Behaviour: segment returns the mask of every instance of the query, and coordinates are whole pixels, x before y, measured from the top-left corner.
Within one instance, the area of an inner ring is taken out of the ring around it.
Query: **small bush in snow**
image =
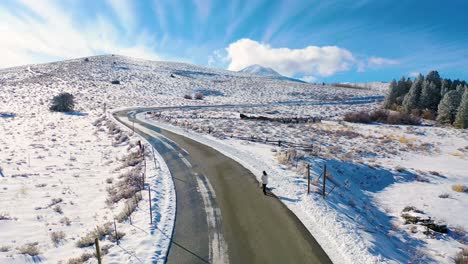
[[[359,123],[371,123],[372,121],[369,114],[366,112],[362,111],[360,112],[350,112],[345,114],[344,119],[344,120],[348,122]]]
[[[50,236],[52,241],[56,247],[59,243],[60,244],[61,241],[65,239],[65,233],[62,231],[56,231],[52,232]]]
[[[111,84],[116,84],[116,85],[120,84],[120,81],[118,80],[115,80],[111,81]]]
[[[460,184],[454,184],[456,185],[452,185],[452,190],[458,192],[464,192],[468,191],[468,187],[466,185]]]
[[[96,229],[88,233],[77,241],[77,246],[81,248],[82,247],[86,247],[94,245],[96,237],[100,240],[104,239],[104,237],[110,235],[112,232],[112,223],[108,222],[101,226],[97,226]]]
[[[442,193],[444,194],[441,194],[437,197],[441,198],[446,199],[444,198],[448,198],[451,196],[447,193]]]
[[[68,226],[71,225],[71,220],[67,217],[62,217],[64,218],[60,219],[60,223],[64,224]]]
[[[5,212],[0,212],[0,220],[12,220],[12,218],[9,213]]]
[[[465,248],[458,252],[455,258],[455,263],[458,264],[468,264],[468,248]]]
[[[60,214],[64,213],[63,212],[63,211],[60,205],[56,205],[53,209],[54,211]]]
[[[125,204],[123,211],[120,214],[116,216],[116,220],[120,223],[126,221],[129,217],[136,209],[138,206],[138,202],[142,200],[142,196],[138,193],[136,195],[126,201]]]
[[[38,256],[40,253],[38,246],[38,242],[33,242],[35,243],[29,243],[21,246],[17,248],[20,254],[32,256]]]
[[[203,100],[204,97],[202,93],[195,93],[194,98],[197,100]]]
[[[192,96],[188,94],[186,94],[185,96],[184,94],[184,99],[188,99],[191,100],[192,98]]]
[[[72,112],[74,109],[74,97],[72,94],[68,93],[61,93],[58,95],[52,98],[52,104],[49,109],[52,111],[57,112]]]
[[[12,248],[10,246],[0,246],[0,252],[7,252]]]
[[[72,258],[68,260],[67,264],[81,264],[85,263],[90,259],[95,257],[95,255],[94,253],[84,252],[80,257]]]
[[[111,242],[115,242],[123,238],[126,234],[123,232],[119,231],[118,230],[116,235],[115,232],[113,232],[109,235],[109,239]]]
[[[348,122],[359,123],[365,123],[378,122],[388,124],[394,124],[417,125],[421,124],[421,119],[415,116],[408,114],[398,112],[394,112],[386,110],[379,110],[369,113],[365,111],[353,112],[345,113],[344,120]]]

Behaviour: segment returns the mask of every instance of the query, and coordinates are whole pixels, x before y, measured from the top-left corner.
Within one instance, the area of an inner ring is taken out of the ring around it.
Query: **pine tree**
[[[457,112],[457,116],[456,114],[454,125],[459,128],[468,128],[468,90],[466,89],[465,89],[459,106]]]
[[[461,84],[463,83],[459,84],[456,88],[457,91],[461,94],[463,94],[466,88],[467,87]]]
[[[412,79],[408,77],[406,81],[406,90],[405,94],[407,94],[409,91],[413,83]]]
[[[461,95],[458,91],[454,90],[455,91],[450,91],[446,93],[438,106],[438,113],[437,120],[439,123],[446,124],[452,124],[455,120],[456,114],[461,101]]]
[[[438,72],[436,71],[430,71],[427,75],[425,79],[429,81],[430,82],[434,83],[437,89],[440,89],[442,80]]]
[[[396,98],[395,102],[397,105],[401,105],[403,101],[404,97],[408,91],[406,87],[407,87],[406,79],[403,75],[399,81],[398,80],[396,91]]]
[[[390,84],[387,96],[385,97],[384,104],[384,108],[388,109],[392,108],[396,100],[397,96],[397,84],[395,79],[393,79]]]
[[[459,81],[461,80],[457,79],[455,80],[451,83],[450,91],[451,90],[455,90],[458,85],[462,83]]]
[[[410,112],[414,109],[419,109],[419,101],[421,93],[422,87],[422,85],[424,81],[424,77],[420,74],[419,75],[413,83],[409,91],[404,98],[402,106],[403,106],[403,110],[407,113],[412,113]]]
[[[441,99],[440,90],[434,82],[427,79],[425,79],[423,83],[422,88],[420,99],[420,107],[423,109],[428,109],[432,111],[436,111],[439,103]]]
[[[451,80],[449,79],[444,79],[442,80],[441,89],[441,96],[443,97],[446,93],[450,91],[451,87]]]

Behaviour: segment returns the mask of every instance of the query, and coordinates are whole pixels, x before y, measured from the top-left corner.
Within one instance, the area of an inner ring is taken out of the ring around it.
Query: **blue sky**
[[[320,82],[348,81],[355,82],[389,80],[403,75],[410,76],[436,69],[445,77],[468,79],[468,20],[465,16],[468,9],[468,1],[462,0],[439,1],[435,0],[423,1],[361,0],[293,1],[252,0],[248,1],[182,0],[113,0],[95,1],[65,0],[59,1],[31,0],[1,0],[0,5],[0,33],[2,37],[0,44],[0,67],[5,67],[111,53],[158,60],[182,61],[207,66],[235,70],[254,64],[259,64],[270,67],[285,75]]]

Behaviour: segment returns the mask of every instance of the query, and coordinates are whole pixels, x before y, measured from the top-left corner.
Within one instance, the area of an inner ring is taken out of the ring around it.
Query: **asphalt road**
[[[295,215],[272,194],[264,196],[254,175],[238,163],[212,148],[185,137],[161,129],[137,120],[133,120],[135,124],[135,131],[147,139],[162,156],[167,164],[174,180],[177,198],[177,206],[174,232],[166,263],[332,263],[327,255]]]

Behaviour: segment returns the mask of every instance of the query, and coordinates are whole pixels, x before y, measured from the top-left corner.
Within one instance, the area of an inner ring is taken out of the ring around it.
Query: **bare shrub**
[[[436,113],[430,110],[426,110],[428,109],[424,110],[423,110],[420,116],[421,118],[429,120],[435,120],[436,118]]]
[[[0,220],[11,220],[13,219],[10,215],[9,213],[5,212],[0,212]]]
[[[116,235],[115,232],[113,232],[109,235],[109,239],[111,242],[115,242],[122,239],[126,234],[123,232],[119,231],[118,230]]]
[[[52,104],[49,109],[52,111],[57,112],[69,112],[73,111],[74,107],[74,97],[72,94],[68,93],[61,93],[58,95],[52,98]]]
[[[128,154],[128,155],[121,159],[121,161],[123,162],[123,166],[122,164],[121,168],[128,167],[134,167],[141,163],[143,160],[143,159],[142,155],[138,152],[132,152]]]
[[[53,209],[54,211],[60,214],[64,213],[63,212],[63,211],[60,205],[56,205]]]
[[[50,234],[51,239],[55,246],[59,245],[61,241],[65,239],[65,233],[62,231],[55,231]]]
[[[458,264],[468,264],[468,248],[464,248],[460,252],[459,251],[455,257],[455,263]]]
[[[112,223],[108,222],[101,226],[98,226],[92,231],[88,233],[77,241],[77,246],[81,248],[90,246],[94,245],[96,237],[100,240],[101,240],[106,236],[110,235],[112,232]]]
[[[461,238],[465,236],[466,235],[466,231],[463,226],[455,226],[453,229],[453,231],[457,237],[461,237]]]
[[[51,203],[49,203],[48,207],[51,207],[59,203],[63,202],[63,199],[61,198],[53,198],[51,201]]]
[[[344,120],[348,122],[359,123],[365,123],[378,122],[388,124],[398,124],[413,125],[417,125],[421,124],[421,118],[405,113],[388,111],[386,110],[380,109],[370,113],[364,111],[354,112],[349,112],[344,115]]]
[[[369,114],[367,112],[361,111],[359,112],[349,112],[345,114],[344,119],[344,120],[348,122],[359,123],[371,123],[372,121]]]
[[[140,194],[138,192],[132,199],[128,199],[125,203],[125,204],[124,208],[122,212],[116,216],[116,220],[120,223],[121,223],[127,220],[131,214],[135,211],[138,206],[138,202],[142,200],[142,198]]]
[[[123,199],[127,199],[133,197],[139,190],[143,188],[142,181],[141,168],[134,168],[127,172],[120,175],[121,180],[112,186],[107,188],[107,191],[109,196],[107,200],[108,203],[116,203]]]
[[[199,100],[203,100],[204,97],[202,93],[195,93],[194,98],[194,99]]]
[[[184,94],[184,99],[188,99],[191,100],[192,98],[192,96],[188,94],[186,94],[185,96]]]
[[[7,252],[12,248],[9,246],[2,245],[4,246],[0,246],[0,252]]]
[[[403,172],[407,169],[401,166],[397,166],[396,165],[395,170],[399,172]]]
[[[38,256],[40,253],[40,251],[38,247],[38,242],[33,242],[35,243],[28,243],[17,248],[20,254],[32,256]]]
[[[68,226],[72,225],[71,224],[71,220],[67,217],[66,216],[64,217],[61,219],[60,218],[60,223],[64,224]]]
[[[462,192],[460,193],[466,192],[468,191],[468,187],[466,185],[460,184],[455,184],[453,185],[452,186],[452,190],[456,192]]]
[[[80,257],[72,258],[68,260],[67,264],[82,264],[86,262],[90,259],[95,257],[95,255],[94,253],[84,252]]]
[[[444,194],[441,194],[437,197],[441,198],[446,199],[444,198],[448,198],[451,196],[447,193],[442,193]]]

